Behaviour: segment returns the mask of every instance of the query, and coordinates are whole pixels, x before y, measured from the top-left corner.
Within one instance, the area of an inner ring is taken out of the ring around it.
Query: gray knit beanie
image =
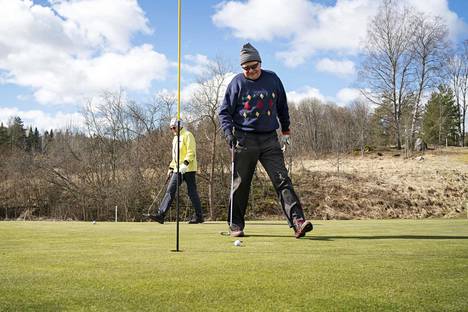
[[[241,65],[247,62],[254,61],[262,62],[259,54],[257,50],[249,43],[248,43],[244,45],[243,46],[240,52],[240,63]]]

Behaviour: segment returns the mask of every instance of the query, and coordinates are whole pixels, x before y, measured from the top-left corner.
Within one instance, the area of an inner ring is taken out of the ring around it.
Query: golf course
[[[0,311],[468,311],[468,219],[426,219],[421,220],[383,220],[313,221],[315,229],[302,239],[295,239],[285,222],[253,221],[247,223],[240,247],[234,245],[235,238],[219,234],[227,229],[225,222],[209,222],[193,225],[180,222],[180,252],[174,252],[176,223],[159,224],[152,222],[136,223],[43,221],[39,222],[19,221],[0,222]]]

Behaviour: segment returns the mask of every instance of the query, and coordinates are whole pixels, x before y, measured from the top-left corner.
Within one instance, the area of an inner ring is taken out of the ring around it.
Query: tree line
[[[430,98],[434,106],[434,100],[445,107],[438,108],[442,115],[438,119],[432,114],[434,128],[441,124],[452,125],[452,121],[446,119],[454,119],[455,128],[440,134],[440,138],[446,134],[445,140],[449,140],[460,146],[465,146],[468,76],[468,39],[460,46],[452,47],[449,41],[448,27],[439,16],[428,16],[395,0],[383,0],[377,15],[370,21],[365,48],[365,58],[360,69],[359,78],[362,93],[368,101],[377,107],[376,111],[385,130],[393,133],[393,143],[400,149],[403,143],[412,148],[418,136],[435,143],[434,136],[425,133],[435,131],[427,128],[432,124],[427,122],[423,128],[423,116],[428,113],[425,97],[432,92],[450,92],[452,102],[440,102],[445,98]]]
[[[149,206],[164,187],[165,177],[171,157],[172,134],[169,130],[169,122],[176,112],[176,98],[172,94],[160,93],[148,102],[137,102],[128,98],[123,90],[113,92],[107,91],[87,101],[82,111],[85,122],[85,128],[51,130],[41,133],[31,126],[25,127],[20,117],[14,117],[6,125],[0,124],[0,219],[43,218],[82,220],[112,220],[117,206],[119,220],[140,221]],[[289,103],[292,129],[292,145],[285,152],[288,168],[292,170],[292,159],[329,157],[339,170],[342,157],[351,153],[363,154],[379,147],[412,150],[416,139],[421,137],[429,144],[463,146],[467,143],[465,123],[467,105],[468,67],[468,40],[460,47],[452,48],[447,40],[447,26],[438,18],[429,17],[389,0],[384,0],[378,13],[369,24],[364,60],[361,65],[359,77],[363,97],[344,107],[312,98],[305,99],[299,103]],[[226,219],[229,195],[230,171],[229,151],[220,130],[217,114],[231,71],[225,60],[217,59],[208,66],[208,72],[198,80],[199,88],[194,92],[190,101],[183,106],[187,126],[196,138],[199,168],[197,177],[200,196],[207,218],[213,220]],[[260,167],[254,176],[249,213],[258,217],[270,213],[275,194]],[[182,187],[181,206],[185,213],[190,205]]]

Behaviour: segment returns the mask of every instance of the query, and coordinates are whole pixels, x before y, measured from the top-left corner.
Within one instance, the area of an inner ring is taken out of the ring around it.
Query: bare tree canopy
[[[437,86],[442,76],[441,72],[444,65],[444,55],[449,45],[446,39],[448,32],[447,27],[439,17],[430,17],[409,7],[403,6],[400,1],[384,0],[377,15],[369,24],[366,48],[365,59],[360,72],[360,77],[363,82],[362,93],[373,103],[379,106],[387,106],[391,109],[389,112],[392,118],[391,122],[395,133],[395,144],[399,150],[402,145],[402,134],[411,146],[420,130],[423,104],[421,99]]]

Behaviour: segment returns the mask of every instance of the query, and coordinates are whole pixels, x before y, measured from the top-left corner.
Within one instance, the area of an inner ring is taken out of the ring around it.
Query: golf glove
[[[283,146],[286,145],[290,145],[290,135],[288,134],[283,134],[281,137],[281,142]]]
[[[172,175],[173,171],[173,170],[174,169],[170,168],[167,173],[167,177],[168,176]]]
[[[179,171],[181,174],[185,174],[187,172],[188,166],[186,164],[182,164],[179,169]]]

